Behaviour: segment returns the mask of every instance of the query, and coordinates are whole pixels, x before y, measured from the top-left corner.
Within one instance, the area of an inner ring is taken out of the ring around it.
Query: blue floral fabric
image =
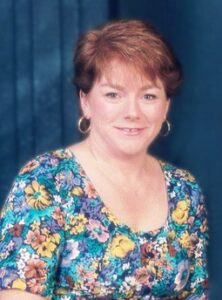
[[[165,162],[160,162],[165,178],[168,193],[169,211],[166,224],[157,230],[148,232],[134,231],[119,221],[105,205],[74,155],[68,149],[45,153],[27,164],[20,172],[16,179],[1,213],[0,230],[0,285],[1,289],[15,288],[55,300],[92,299],[197,299],[201,300],[208,299],[207,292],[207,280],[206,249],[208,238],[206,212],[202,194],[198,185],[193,177],[186,171],[177,168]]]

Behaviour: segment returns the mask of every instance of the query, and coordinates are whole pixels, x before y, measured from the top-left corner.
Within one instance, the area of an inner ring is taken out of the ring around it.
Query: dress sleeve
[[[191,204],[190,215],[189,220],[191,224],[190,231],[190,247],[189,251],[190,263],[190,273],[189,280],[185,288],[182,293],[178,297],[178,299],[191,300],[208,300],[208,281],[207,258],[207,248],[209,239],[208,234],[207,214],[203,195],[198,185],[196,183],[196,187],[191,189]]]
[[[53,183],[52,177],[52,173],[45,174],[45,167],[34,160],[24,167],[15,180],[13,186],[3,207],[0,219],[0,289],[9,289],[13,288],[25,291],[51,299],[55,282],[55,276],[58,263],[58,258],[63,245],[64,223],[63,213],[57,201],[56,190]]]

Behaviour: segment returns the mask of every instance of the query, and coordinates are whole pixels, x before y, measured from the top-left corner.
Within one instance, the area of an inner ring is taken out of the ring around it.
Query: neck
[[[146,152],[133,155],[127,154],[129,155],[118,155],[115,153],[113,153],[107,149],[102,145],[96,142],[88,137],[84,143],[93,159],[100,165],[100,167],[112,174],[112,172],[118,176],[123,176],[123,177],[133,181],[137,178],[147,173],[149,164],[152,160],[151,156],[146,154]]]

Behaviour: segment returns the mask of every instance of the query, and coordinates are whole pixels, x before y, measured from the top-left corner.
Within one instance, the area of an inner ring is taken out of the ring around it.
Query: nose
[[[125,107],[125,119],[132,120],[136,120],[140,118],[141,112],[139,102],[135,97],[129,97],[126,102]]]

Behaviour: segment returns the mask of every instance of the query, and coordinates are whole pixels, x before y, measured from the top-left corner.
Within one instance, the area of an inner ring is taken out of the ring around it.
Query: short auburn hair
[[[155,81],[158,77],[163,83],[167,97],[170,97],[174,95],[182,79],[182,72],[180,64],[167,43],[151,24],[140,20],[120,20],[110,22],[96,29],[90,30],[80,37],[76,46],[74,60],[74,78],[73,82],[77,88],[78,94],[80,90],[87,94],[91,89],[96,80],[100,78],[104,68],[110,63],[112,59],[119,59],[125,63],[133,65],[146,76]]]

